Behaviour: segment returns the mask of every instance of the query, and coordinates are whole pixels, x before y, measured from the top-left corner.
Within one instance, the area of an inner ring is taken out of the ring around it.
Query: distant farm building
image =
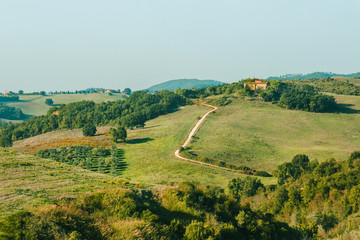
[[[252,81],[246,82],[244,84],[244,87],[248,86],[251,90],[255,90],[260,88],[265,89],[267,88],[268,82],[261,80],[256,80]]]

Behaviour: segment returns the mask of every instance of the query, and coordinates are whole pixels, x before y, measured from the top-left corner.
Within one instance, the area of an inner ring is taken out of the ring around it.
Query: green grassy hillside
[[[194,105],[181,108],[179,111],[156,118],[147,122],[144,129],[133,130],[128,132],[128,143],[118,143],[117,146],[124,150],[124,154],[126,166],[121,176],[133,182],[153,185],[178,183],[184,180],[194,180],[203,184],[220,186],[226,188],[228,181],[233,178],[238,177],[244,177],[241,174],[199,165],[181,161],[174,157],[175,150],[181,145],[199,117],[207,111],[208,107]],[[84,145],[88,142],[98,144],[111,144],[109,137],[106,132],[110,127],[102,127],[98,129],[98,135],[92,138],[83,138],[80,129],[55,131],[20,141],[14,142],[14,148],[21,151],[28,150],[33,146],[39,149],[46,147],[50,148],[49,143],[54,147],[60,147],[62,142],[73,144],[79,143]],[[274,178],[263,178],[264,183],[274,182]],[[62,140],[67,138],[66,142]]]
[[[18,108],[22,110],[24,114],[37,116],[44,115],[50,107],[44,103],[47,98],[52,98],[54,105],[65,104],[72,102],[80,101],[85,100],[89,100],[93,101],[97,103],[105,101],[113,101],[125,98],[125,94],[114,93],[111,97],[106,93],[93,93],[91,94],[61,94],[44,96],[36,95],[20,95],[20,102],[5,102],[6,105]]]
[[[324,160],[332,156],[338,159],[344,159],[352,152],[359,149],[360,143],[360,127],[359,123],[360,97],[356,96],[345,96],[335,95],[339,103],[343,103],[344,113],[313,113],[283,109],[271,104],[260,101],[254,101],[235,99],[232,104],[220,108],[215,114],[211,115],[197,133],[190,146],[192,151],[196,154],[217,160],[222,160],[234,164],[243,164],[257,170],[263,170],[270,171],[275,170],[278,165],[289,160],[297,154],[306,154],[312,159]]]
[[[110,184],[101,182],[103,180],[109,181],[115,179],[108,175],[93,172],[81,169],[81,168],[64,164],[58,164],[55,161],[39,158],[29,154],[22,154],[6,149],[0,148],[0,217],[15,211],[50,203],[59,198],[75,197],[82,193],[94,191]]]

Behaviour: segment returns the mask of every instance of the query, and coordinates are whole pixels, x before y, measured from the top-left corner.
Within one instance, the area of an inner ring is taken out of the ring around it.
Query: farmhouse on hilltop
[[[251,90],[255,90],[260,88],[265,89],[267,88],[268,82],[261,80],[255,79],[257,80],[251,81],[249,81],[244,83],[244,87],[249,86]]]

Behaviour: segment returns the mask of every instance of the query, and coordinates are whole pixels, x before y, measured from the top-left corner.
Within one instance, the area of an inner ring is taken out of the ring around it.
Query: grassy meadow
[[[70,198],[75,197],[82,193],[91,192],[104,187],[108,187],[113,186],[107,182],[116,179],[109,175],[101,174],[93,172],[74,166],[63,164],[58,164],[54,160],[42,159],[27,153],[20,153],[8,149],[0,148],[0,218],[12,212],[49,203],[53,203],[57,198]],[[102,183],[103,179],[106,183]]]
[[[279,164],[290,160],[297,154],[307,154],[311,160],[316,159],[320,161],[333,157],[338,160],[346,159],[350,153],[360,148],[360,127],[359,123],[360,97],[356,96],[350,96],[334,95],[339,103],[343,104],[343,113],[313,113],[301,111],[283,109],[270,103],[254,100],[236,99],[229,105],[219,108],[216,113],[211,115],[200,128],[190,146],[192,151],[201,156],[205,156],[217,160],[222,160],[234,164],[243,164],[257,170],[274,171]]]
[[[199,117],[203,115],[208,109],[208,107],[194,105],[184,107],[173,113],[156,118],[147,122],[145,128],[128,131],[128,139],[127,143],[118,143],[117,147],[123,149],[126,165],[120,177],[128,180],[132,182],[147,185],[158,186],[166,184],[175,184],[185,180],[196,181],[205,185],[217,185],[226,188],[229,180],[233,178],[245,176],[241,174],[199,165],[182,161],[175,158],[174,153],[179,146],[183,143],[191,129],[195,124]],[[107,133],[109,126],[98,127],[98,131],[96,136],[88,138],[82,136],[80,129],[66,130],[56,131],[19,141],[14,142],[14,148],[19,151],[34,152],[39,149],[50,148],[58,148],[62,146],[67,146],[61,144],[80,145],[84,145],[101,144],[109,146],[113,144],[110,139]],[[274,183],[274,178],[263,178],[262,180],[265,184],[270,183]]]
[[[113,101],[123,99],[126,95],[119,93],[113,93],[112,97],[106,93],[94,93],[90,94],[60,94],[43,96],[39,95],[20,95],[20,101],[14,102],[4,102],[4,104],[13,107],[20,108],[24,114],[32,116],[37,116],[44,115],[51,106],[45,105],[45,100],[50,97],[53,101],[55,106],[61,104],[66,104],[72,102],[80,101],[85,100],[90,100],[96,102],[94,103],[99,103],[105,101]]]

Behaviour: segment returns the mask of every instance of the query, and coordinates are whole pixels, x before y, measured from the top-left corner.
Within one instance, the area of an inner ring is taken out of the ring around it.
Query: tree
[[[213,235],[213,232],[209,229],[204,226],[204,223],[196,221],[192,221],[187,227],[184,235],[184,239],[189,240],[195,239],[199,240],[208,239]]]
[[[292,186],[291,186],[288,193],[289,201],[289,202],[292,207],[299,207],[302,201],[300,189],[299,191],[296,187]]]
[[[117,142],[118,138],[119,140],[119,135],[116,129],[114,128],[110,128],[109,133],[111,137],[114,142]]]
[[[360,159],[360,151],[354,151],[354,153],[353,151],[349,157],[349,161],[354,161],[352,160]]]
[[[99,157],[98,164],[98,172],[103,173],[105,173],[105,158],[101,157],[100,159]]]
[[[233,179],[229,182],[228,187],[230,192],[236,199],[240,200],[241,196],[249,197],[254,196],[257,192],[259,188],[265,189],[264,185],[263,185],[259,179],[247,176],[243,179],[238,178],[234,179]]]
[[[284,184],[287,179],[295,180],[299,178],[300,177],[302,172],[299,166],[294,165],[293,163],[288,163],[288,162],[278,166],[278,184],[280,185]]]
[[[18,93],[19,95],[23,95],[24,91],[23,90],[19,90]]]
[[[274,205],[273,205],[275,213],[276,213],[280,212],[284,205],[284,203],[288,201],[289,197],[288,198],[288,193],[287,189],[283,186],[280,186],[274,198]]]
[[[8,135],[3,135],[1,136],[0,137],[0,146],[3,147],[11,147],[12,145],[12,140],[10,136]]]
[[[84,125],[82,129],[83,135],[86,136],[94,136],[97,130],[95,125],[90,123],[89,123],[85,125]]]
[[[109,130],[109,134],[111,135],[113,141],[115,142],[119,139],[124,140],[122,141],[126,142],[127,134],[126,130],[125,128],[120,126],[120,127],[116,128],[118,129],[112,128]]]
[[[129,88],[125,88],[123,91],[124,94],[129,95],[131,94],[131,89]]]
[[[43,96],[47,95],[46,94],[46,92],[44,91],[40,91],[40,93],[39,94]]]
[[[125,128],[124,127],[120,127],[117,129],[119,133],[119,138],[123,140],[125,142],[126,142],[127,134],[127,132]]]
[[[53,100],[50,98],[49,98],[45,100],[45,104],[49,105],[49,106],[53,105]]]
[[[300,154],[296,155],[292,160],[292,164],[295,166],[298,166],[299,167],[303,170],[307,170],[309,167],[309,159],[306,155],[302,154]]]

